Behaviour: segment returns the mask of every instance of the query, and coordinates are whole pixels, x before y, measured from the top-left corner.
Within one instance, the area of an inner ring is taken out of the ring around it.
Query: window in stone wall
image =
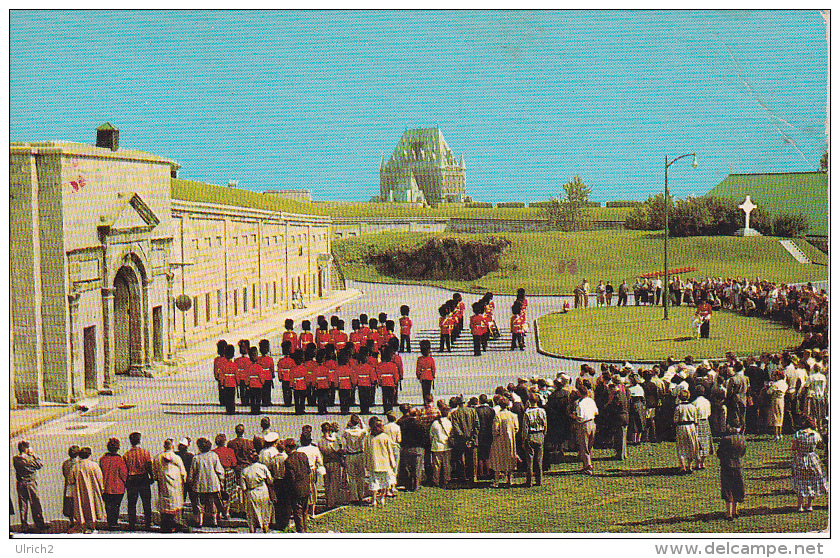
[[[235,246],[238,246],[238,237],[236,236],[233,237],[233,242]]]
[[[248,244],[248,237],[247,235],[243,235],[242,237],[243,241],[243,244],[246,245]]]
[[[299,249],[299,256],[303,256],[303,246],[300,246]]]
[[[210,294],[209,292],[205,294],[205,320],[208,324],[209,323],[211,318],[211,311]]]
[[[243,296],[243,314],[248,312],[247,311],[247,306],[248,308],[247,299],[248,301],[247,294],[247,286],[246,286],[242,288]]]
[[[273,303],[276,305],[278,303],[277,290],[277,283],[275,280],[273,283]]]
[[[251,236],[252,242],[253,244],[257,244],[257,236],[256,234],[252,234]]]
[[[307,277],[304,273],[303,278],[303,294],[307,294],[308,293],[307,286]]]
[[[256,284],[252,284],[252,309],[255,309],[256,307],[257,296],[256,289]]]
[[[216,236],[218,246],[222,246],[222,236]]]
[[[276,247],[277,243],[278,245],[278,236],[274,234],[273,241]]]
[[[270,282],[266,282],[265,287],[265,305],[267,306],[270,299]]]
[[[222,316],[223,305],[222,304],[222,293],[221,289],[216,290],[217,306],[217,318],[221,318]]]
[[[210,237],[206,237],[206,239],[205,239],[207,247],[210,248],[212,247],[212,238]]]
[[[194,327],[197,328],[198,326],[199,318],[198,303],[198,299],[197,297],[193,297],[192,301],[193,309]]]
[[[233,304],[234,316],[238,316],[238,290],[235,289],[233,292]]]
[[[199,248],[199,243],[198,239],[193,239],[193,243],[194,249],[195,250],[197,251]]]

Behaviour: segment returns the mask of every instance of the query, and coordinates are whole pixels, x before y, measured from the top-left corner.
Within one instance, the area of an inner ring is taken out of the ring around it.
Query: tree
[[[773,232],[775,236],[786,237],[802,237],[810,227],[807,216],[800,212],[795,214],[778,214],[773,220]]]
[[[625,225],[628,229],[641,230],[664,230],[665,200],[663,193],[659,193],[655,196],[649,196],[646,201],[632,209],[625,221]],[[673,199],[671,196],[671,203],[670,208],[673,212]]]
[[[820,160],[820,164],[819,171],[824,173],[828,173],[828,169],[829,157],[827,149],[826,149],[824,153],[821,157]]]
[[[572,179],[563,186],[565,195],[561,201],[551,198],[545,209],[551,227],[566,231],[585,229],[589,221],[589,196],[592,190],[583,181],[579,175],[575,175]]]

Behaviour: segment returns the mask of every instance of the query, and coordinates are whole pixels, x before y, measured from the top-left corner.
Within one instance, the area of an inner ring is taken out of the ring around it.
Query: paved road
[[[243,422],[249,436],[258,430],[259,417],[242,414],[228,418],[214,402],[218,400],[211,370],[212,354],[207,354],[207,361],[187,373],[157,379],[120,377],[117,381],[122,389],[118,396],[101,396],[87,416],[76,413],[44,425],[10,441],[10,451],[15,455],[17,442],[24,437],[32,442],[34,451],[43,458],[45,466],[38,476],[47,520],[59,519],[62,484],[60,466],[69,445],[90,446],[97,458],[105,452],[105,444],[111,436],[123,441],[122,452],[128,448],[128,434],[134,431],[143,433],[143,444],[153,455],[158,453],[163,439],[189,436],[194,440],[202,435],[211,439],[220,431],[232,436],[235,424]],[[506,384],[520,376],[538,376],[551,379],[560,370],[575,376],[580,367],[578,362],[547,357],[535,351],[533,334],[529,334],[525,351],[510,351],[499,345],[510,340],[506,325],[513,296],[496,296],[497,319],[504,336],[502,340],[491,342],[491,350],[480,357],[472,356],[470,335],[462,337],[452,354],[434,354],[438,369],[435,396],[447,398],[454,394],[474,395],[492,392],[497,385]],[[398,318],[400,304],[409,304],[416,336],[433,337],[437,326],[437,308],[452,292],[433,287],[350,283],[365,293],[336,312],[348,323],[362,311],[374,316],[383,311],[391,318]],[[283,436],[297,436],[302,425],[309,424],[317,429],[323,418],[313,414],[294,416],[284,407],[270,407],[264,413],[272,418],[273,428]],[[418,352],[403,355],[406,377],[399,400],[419,404],[421,399],[420,387],[413,374]],[[530,321],[543,314],[557,310],[564,297],[550,296],[529,296],[528,317]],[[334,414],[329,417],[344,426],[347,418]],[[14,476],[10,467],[10,494],[14,494]],[[466,294],[467,308],[478,297]],[[272,347],[279,348],[279,339],[273,338]],[[12,523],[17,524],[20,518],[13,516]],[[242,523],[233,529],[242,530]]]

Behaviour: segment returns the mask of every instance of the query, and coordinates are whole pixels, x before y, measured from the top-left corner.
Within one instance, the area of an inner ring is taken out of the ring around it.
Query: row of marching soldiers
[[[294,402],[295,414],[304,414],[306,405],[317,405],[319,414],[326,414],[338,396],[341,414],[349,414],[351,406],[355,406],[357,394],[361,414],[368,414],[374,403],[376,388],[381,387],[384,413],[397,406],[397,397],[404,374],[402,359],[399,354],[401,347],[410,352],[410,320],[401,320],[401,340],[393,336],[393,323],[384,315],[386,327],[377,327],[379,321],[363,315],[352,321],[353,333],[345,334],[343,321],[334,316],[332,330],[327,330],[327,320],[320,316],[317,333],[312,335],[308,319],[301,323],[302,332],[298,335],[294,330],[294,320],[286,320],[281,346],[282,356],[276,363],[270,355],[270,343],[263,338],[256,347],[251,347],[249,341],[241,340],[238,345],[240,356],[234,359],[235,348],[222,340],[217,343],[218,355],[214,361],[214,374],[219,390],[219,401],[226,409],[227,414],[235,414],[237,388],[242,405],[250,405],[251,414],[260,414],[262,406],[271,406],[275,374],[281,388],[284,407],[290,407]],[[435,360],[429,355],[431,347],[428,341],[420,342],[421,356],[417,362],[417,376],[422,385],[424,394],[430,393],[436,372]],[[408,318],[408,306],[401,309],[404,318]]]

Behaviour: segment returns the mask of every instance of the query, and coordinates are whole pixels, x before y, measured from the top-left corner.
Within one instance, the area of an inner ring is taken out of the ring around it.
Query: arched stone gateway
[[[142,332],[141,293],[139,278],[130,266],[124,266],[119,269],[114,280],[114,369],[116,374],[130,374],[135,375],[142,369],[143,353],[141,330]]]

